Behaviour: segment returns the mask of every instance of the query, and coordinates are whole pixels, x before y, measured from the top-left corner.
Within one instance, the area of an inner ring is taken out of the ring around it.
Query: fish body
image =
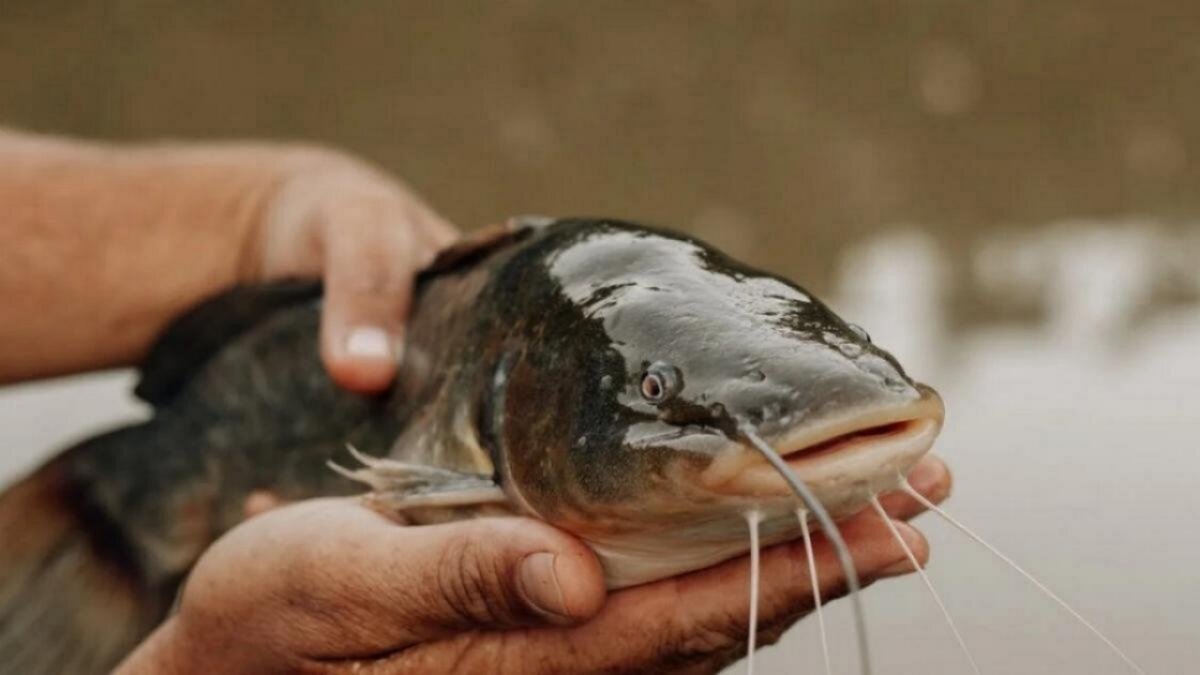
[[[374,507],[417,524],[500,513],[536,517],[578,535],[598,553],[613,589],[711,565],[748,549],[744,513],[759,511],[765,543],[799,536],[795,499],[783,481],[738,435],[748,426],[778,450],[833,515],[848,515],[897,481],[931,445],[941,425],[942,405],[934,391],[912,381],[893,358],[799,286],[744,265],[691,238],[634,224],[598,219],[524,220],[487,232],[449,250],[419,280],[400,370],[392,390],[375,398],[341,392],[325,376],[316,352],[320,287],[306,283],[237,289],[198,308],[171,327],[146,360],[138,393],[156,407],[152,421],[82,442],[0,496],[0,533],[16,543],[0,554],[0,672],[57,672],[62,664],[24,644],[25,618],[37,614],[45,640],[76,645],[72,672],[91,672],[111,666],[163,618],[186,572],[210,543],[243,519],[246,498],[264,490],[283,500],[364,492]],[[38,528],[21,528],[19,513],[44,519]]]

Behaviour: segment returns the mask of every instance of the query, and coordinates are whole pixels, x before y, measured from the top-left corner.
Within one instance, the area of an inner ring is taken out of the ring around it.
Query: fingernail
[[[571,621],[565,605],[565,601],[555,568],[556,555],[546,552],[540,552],[526,556],[519,565],[517,577],[517,590],[528,606],[551,621],[558,623],[567,623]]]
[[[915,571],[909,560],[906,557],[893,564],[881,569],[877,574],[879,578],[886,578],[898,576],[910,573]]]
[[[349,334],[345,343],[346,355],[354,358],[395,360],[395,350],[392,339],[386,331],[378,327],[367,326],[354,328]]]

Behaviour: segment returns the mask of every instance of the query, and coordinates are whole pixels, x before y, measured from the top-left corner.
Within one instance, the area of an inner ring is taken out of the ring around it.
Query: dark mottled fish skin
[[[363,487],[326,467],[328,460],[350,465],[347,442],[369,455],[449,470],[438,475],[406,477],[400,490],[368,468],[357,473],[375,486],[375,505],[427,522],[497,510],[537,516],[586,538],[616,572],[614,587],[711,563],[744,550],[740,508],[763,497],[718,495],[698,486],[718,455],[730,453],[732,425],[749,420],[768,440],[850,409],[910,404],[924,395],[889,356],[797,286],[735,262],[687,237],[616,221],[580,219],[518,223],[484,233],[450,250],[420,279],[397,384],[386,395],[370,398],[344,393],[328,380],[316,354],[320,287],[294,284],[231,291],[180,319],[150,354],[138,392],[156,406],[153,420],[83,442],[0,496],[0,673],[97,672],[110,667],[162,619],[187,571],[207,545],[242,519],[244,498],[257,489],[288,499],[358,493]],[[664,538],[670,546],[723,544],[726,548],[642,570],[640,558],[661,554],[644,547],[645,536]],[[638,395],[641,379],[652,365],[677,375],[677,395],[655,404]],[[496,485],[499,499],[478,499],[462,485]],[[784,525],[766,523],[767,539],[784,537]],[[791,499],[774,498],[780,513],[791,514]],[[433,509],[414,498],[447,498]],[[21,527],[25,513],[36,526]]]
[[[152,420],[89,439],[64,452],[0,497],[0,674],[106,673],[165,617],[187,571],[210,543],[244,518],[243,501],[252,491],[266,489],[287,500],[362,492],[361,487],[328,469],[327,460],[344,453],[348,441],[368,449],[389,448],[410,421],[414,401],[432,388],[427,375],[402,381],[387,397],[361,397],[339,390],[327,377],[316,350],[320,288],[313,284],[287,283],[267,287],[235,289],[200,306],[174,324],[152,350],[136,392],[155,406]],[[454,295],[488,273],[469,250],[449,253],[444,273],[427,275],[421,286],[428,310],[415,312],[409,331],[437,345],[442,329],[470,308],[474,298]]]

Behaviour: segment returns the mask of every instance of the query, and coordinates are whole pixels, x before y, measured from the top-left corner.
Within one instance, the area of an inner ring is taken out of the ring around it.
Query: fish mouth
[[[933,389],[921,385],[921,396],[914,402],[840,417],[787,432],[768,441],[801,480],[810,486],[828,508],[834,503],[869,497],[878,492],[897,487],[899,478],[929,450],[941,429],[944,417],[943,401]],[[707,488],[720,494],[749,497],[792,497],[793,493],[781,475],[753,448],[739,445],[717,457],[700,478]]]

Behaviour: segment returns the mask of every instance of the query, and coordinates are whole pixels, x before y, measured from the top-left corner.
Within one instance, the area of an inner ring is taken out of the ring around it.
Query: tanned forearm
[[[0,383],[129,364],[138,360],[170,319],[205,297],[245,279],[254,230],[286,172],[288,153],[273,147],[249,145],[207,145],[202,148],[166,144],[124,147],[51,139],[0,130]]]

